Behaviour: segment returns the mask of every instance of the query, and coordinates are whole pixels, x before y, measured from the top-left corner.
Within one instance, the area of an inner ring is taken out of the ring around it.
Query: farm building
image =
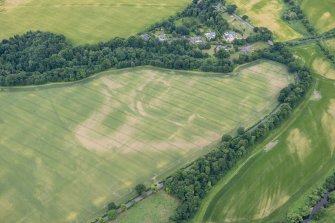
[[[226,41],[227,42],[231,43],[232,42],[236,39],[237,39],[237,35],[236,32],[230,31],[229,32],[225,32],[223,36]]]
[[[208,32],[204,34],[207,39],[210,40],[217,38],[216,37],[216,32]]]

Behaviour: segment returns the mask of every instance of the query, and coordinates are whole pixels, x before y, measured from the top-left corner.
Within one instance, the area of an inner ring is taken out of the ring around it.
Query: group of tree
[[[272,48],[260,53],[262,58],[271,58],[281,63],[289,64],[289,69],[297,75],[297,79],[296,83],[290,85],[282,90],[278,99],[281,105],[277,112],[273,114],[255,128],[248,130],[241,128],[238,129],[236,138],[229,135],[224,135],[218,148],[197,160],[188,168],[177,172],[170,178],[166,180],[166,190],[181,201],[181,203],[172,219],[177,222],[183,222],[191,219],[197,211],[200,205],[202,200],[210,190],[241,158],[250,151],[254,144],[261,141],[273,130],[280,126],[282,122],[288,118],[295,107],[304,97],[312,83],[313,80],[308,69],[296,62],[293,56],[283,44],[275,44]]]
[[[197,70],[219,72],[231,72],[236,65],[260,58],[260,53],[254,53],[251,55],[242,55],[239,59],[229,60],[227,53],[220,52],[216,57],[211,57],[206,53],[202,52],[197,46],[190,44],[188,40],[180,39],[169,42],[170,41],[161,42],[156,38],[152,38],[147,41],[138,36],[132,36],[127,39],[121,38],[115,38],[110,41],[93,45],[74,46],[63,36],[50,33],[36,31],[38,32],[29,32],[23,35],[17,35],[7,40],[3,40],[0,44],[0,85],[4,86],[25,85],[33,85],[44,84],[50,82],[62,82],[79,80],[87,77],[95,73],[103,71],[112,68],[122,68],[149,65],[171,69],[188,70]]]

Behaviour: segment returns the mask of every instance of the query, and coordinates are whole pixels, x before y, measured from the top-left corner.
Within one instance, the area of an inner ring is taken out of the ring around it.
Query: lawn
[[[293,52],[306,64],[310,66],[313,71],[327,78],[335,80],[335,66],[324,56],[319,47],[314,43],[310,43],[308,44],[302,45],[292,48]]]
[[[138,33],[156,22],[173,15],[185,7],[192,1],[188,0],[88,0],[6,0],[0,4],[0,39],[6,38],[32,30],[50,31],[56,33],[63,34],[76,44],[94,43],[108,40],[114,37],[126,37]]]
[[[159,192],[144,200],[119,216],[113,223],[137,223],[141,222],[150,223],[169,223],[169,217],[173,215],[175,210],[178,205],[178,201],[162,191]]]
[[[243,15],[248,15],[250,20],[253,25],[261,27],[266,27],[271,30],[274,34],[277,41],[286,41],[302,37],[302,35],[297,32],[293,29],[281,19],[282,12],[284,8],[284,3],[281,1],[257,0],[229,0],[228,3],[232,4],[236,4],[238,7],[238,14]]]
[[[333,0],[324,0],[320,1],[310,0],[306,0],[302,1],[302,8],[304,12],[307,16],[309,20],[312,24],[317,30],[318,32],[322,33],[330,30],[334,28],[335,28],[335,1]]]
[[[55,84],[35,87],[15,88],[1,88],[0,95],[1,106],[0,113],[0,189],[0,219],[4,219],[8,222],[61,222],[88,221],[100,214],[109,201],[122,202],[128,197],[137,183],[145,183],[149,185],[205,153],[211,148],[209,144],[215,143],[223,134],[233,131],[240,126],[250,126],[267,114],[277,105],[276,99],[280,90],[287,85],[292,76],[288,76],[285,66],[272,62],[263,61],[238,68],[234,75],[182,72],[148,68],[141,68],[111,71],[105,72],[87,80],[71,84]]]
[[[238,166],[215,187],[206,198],[194,222],[280,222],[284,220],[288,209],[298,201],[303,194],[315,187],[317,183],[322,183],[327,175],[334,169],[335,153],[335,132],[333,126],[335,126],[335,81],[317,76],[316,90],[312,92],[306,102],[293,114],[291,119],[254,150],[250,157],[240,162]],[[315,45],[311,45],[307,49],[298,47],[294,49],[294,53],[305,60],[306,64],[313,66],[313,62],[319,54]],[[310,54],[315,51],[315,55]]]

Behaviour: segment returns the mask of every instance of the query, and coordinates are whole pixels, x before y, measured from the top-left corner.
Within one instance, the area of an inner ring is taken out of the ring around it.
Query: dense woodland
[[[133,36],[126,39],[122,38],[115,38],[107,42],[98,43],[94,45],[74,46],[63,36],[50,33],[49,32],[29,32],[23,35],[17,35],[7,40],[3,40],[0,44],[0,85],[5,86],[36,85],[52,82],[62,82],[79,80],[87,77],[93,74],[112,68],[122,68],[149,65],[171,69],[190,70],[196,70],[220,72],[231,72],[236,65],[255,60],[260,58],[261,53],[257,52],[249,55],[241,55],[239,59],[231,60],[226,57],[210,57],[207,53],[203,53],[198,46],[191,44],[188,40],[180,38],[169,41],[161,42],[156,38],[152,38],[145,40],[138,36]],[[216,0],[206,0],[199,2],[195,0],[180,14],[154,26],[150,29],[160,27],[173,33],[179,32],[175,25],[174,21],[182,16],[195,16],[205,23],[214,30],[221,32],[228,28],[228,24],[213,6],[218,3],[224,1]],[[245,40],[241,40],[239,44],[263,40],[267,40],[272,38],[272,34],[267,28],[255,28],[255,34],[249,37]]]

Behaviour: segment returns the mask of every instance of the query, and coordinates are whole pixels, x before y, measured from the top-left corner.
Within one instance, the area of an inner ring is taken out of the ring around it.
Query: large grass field
[[[123,213],[119,216],[117,218],[113,223],[137,223],[141,222],[146,223],[170,223],[169,217],[173,215],[178,205],[178,201],[164,192],[161,191],[155,194],[148,198],[142,201],[137,205],[136,205],[129,210]]]
[[[298,202],[302,195],[324,181],[325,177],[334,169],[335,153],[335,81],[318,76],[315,91],[310,93],[309,97],[283,126],[272,134],[267,140],[256,148],[250,157],[245,159],[227,176],[216,186],[206,198],[194,222],[279,222],[284,221],[288,209]],[[298,50],[293,52],[305,60],[309,65],[310,51]]]
[[[126,37],[138,33],[156,22],[175,14],[192,1],[188,0],[87,0],[0,0],[0,39],[6,38],[32,30],[50,31],[56,33],[63,34],[76,44],[93,43],[110,39],[113,37]]]
[[[238,7],[238,14],[243,15],[248,15],[252,23],[256,26],[266,27],[271,30],[274,34],[277,41],[285,41],[294,39],[302,37],[302,36],[281,19],[282,12],[284,8],[284,2],[276,0],[271,1],[267,0],[227,0],[231,4],[236,4]]]
[[[287,73],[285,66],[276,63],[263,61],[238,68],[232,76],[189,72],[181,72],[147,68],[141,68],[106,72],[87,80],[73,84],[61,84],[13,89],[2,88],[0,92],[0,100],[2,104],[0,111],[0,189],[0,219],[4,219],[8,222],[69,222],[90,220],[102,211],[104,206],[111,201],[121,202],[127,197],[137,183],[151,184],[184,165],[210,149],[208,145],[217,141],[223,133],[229,132],[240,126],[250,126],[272,110],[277,104],[276,99],[280,89],[287,85],[291,77]]]
[[[312,24],[317,30],[319,32],[325,32],[335,28],[335,1],[333,0],[318,0],[320,1],[312,0],[303,0],[302,3],[302,8],[304,12],[307,16],[309,20]]]

